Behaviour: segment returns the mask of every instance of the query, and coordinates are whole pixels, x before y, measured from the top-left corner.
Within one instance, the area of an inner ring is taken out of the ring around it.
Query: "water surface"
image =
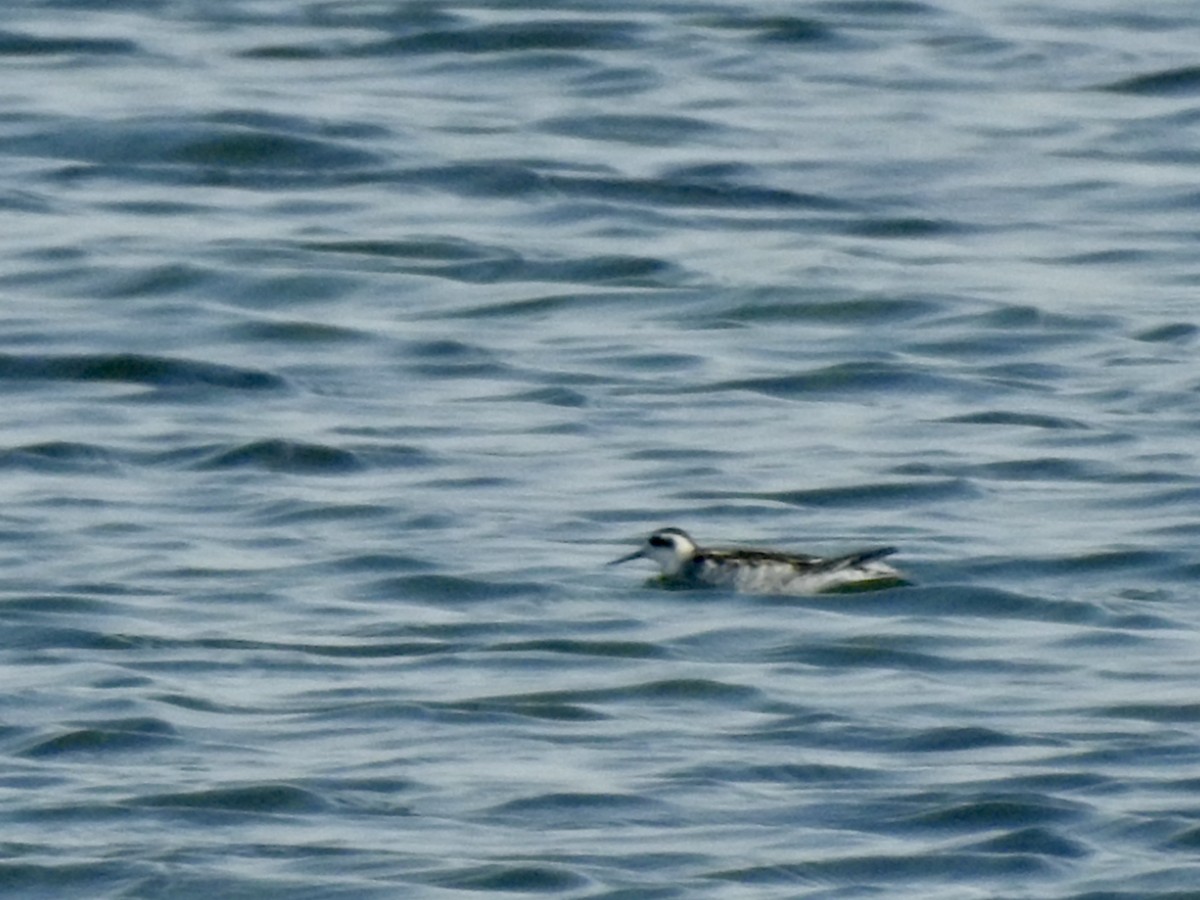
[[[1200,369],[1195,308],[1200,14],[1190,4],[905,2],[525,4],[232,2],[215,5],[83,2],[11,4],[0,34],[6,103],[0,126],[4,338],[0,351],[1,671],[0,886],[11,897],[670,897],[1171,898],[1191,895],[1200,877],[1200,724],[1195,557]],[[602,566],[659,525],[687,527],[699,540],[827,551],[894,543],[916,587],[846,597],[770,598],[660,590],[635,569]]]

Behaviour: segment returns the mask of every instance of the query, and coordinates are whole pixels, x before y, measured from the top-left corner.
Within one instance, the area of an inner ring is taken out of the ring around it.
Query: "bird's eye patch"
[[[668,547],[672,545],[670,539],[657,535],[649,537],[648,542],[651,546],[660,547]]]

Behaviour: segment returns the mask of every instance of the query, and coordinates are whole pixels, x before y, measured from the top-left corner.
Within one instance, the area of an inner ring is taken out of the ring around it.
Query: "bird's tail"
[[[884,546],[886,547],[871,548],[827,560],[828,569],[835,570],[849,568],[886,557],[897,552],[897,548],[893,546]]]

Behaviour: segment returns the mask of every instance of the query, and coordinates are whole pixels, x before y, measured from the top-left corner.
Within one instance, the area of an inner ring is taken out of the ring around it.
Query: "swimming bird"
[[[908,582],[899,571],[881,560],[897,550],[893,547],[879,547],[833,557],[822,557],[760,549],[718,548],[702,548],[682,529],[671,527],[654,531],[639,549],[608,564],[614,565],[645,557],[659,564],[665,581],[689,587],[723,587],[746,593],[803,595],[842,590],[862,590],[902,585]]]

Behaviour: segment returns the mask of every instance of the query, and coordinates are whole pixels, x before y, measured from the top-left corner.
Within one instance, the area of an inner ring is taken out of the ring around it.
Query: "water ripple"
[[[1200,93],[1200,67],[1181,67],[1161,70],[1133,76],[1108,83],[1100,89],[1110,92],[1157,96],[1189,96]]]
[[[131,802],[141,806],[230,813],[289,815],[319,812],[329,807],[318,794],[287,784],[264,783],[238,787],[206,789],[197,791],[141,796]]]
[[[208,456],[198,467],[205,469],[255,468],[275,472],[285,472],[297,474],[340,474],[362,468],[362,463],[354,453],[331,446],[309,444],[278,439],[251,442],[240,446],[218,451]]]
[[[159,719],[132,719],[96,723],[39,740],[20,751],[19,755],[34,758],[60,758],[77,755],[150,752],[166,745],[177,743],[179,739],[175,729],[167,722]]]
[[[278,390],[286,384],[282,377],[260,370],[243,368],[202,361],[137,354],[85,354],[58,356],[41,355],[29,356],[0,355],[0,379],[27,381],[39,380],[117,382],[160,387],[213,387],[232,390]]]
[[[5,30],[0,32],[0,56],[16,57],[37,56],[113,56],[139,55],[144,51],[135,41],[118,38],[100,38],[79,36],[67,37],[50,37],[17,31]]]

